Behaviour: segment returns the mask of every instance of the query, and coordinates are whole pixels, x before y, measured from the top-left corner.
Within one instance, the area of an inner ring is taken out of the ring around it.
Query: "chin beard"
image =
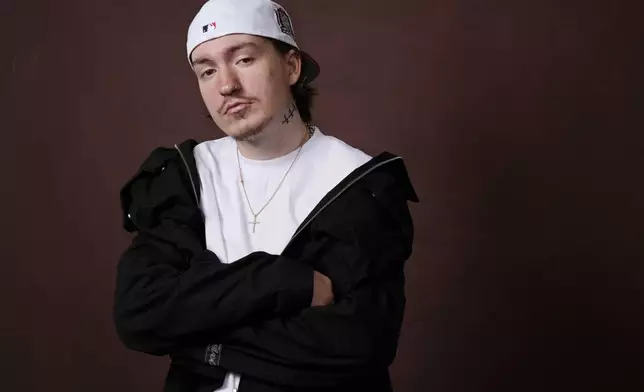
[[[253,129],[255,130],[248,131],[238,135],[233,136],[234,139],[239,142],[252,142],[258,139],[263,130],[260,129]]]
[[[266,127],[270,123],[271,119],[267,119],[257,124],[248,124],[237,132],[233,137],[236,141],[241,142],[255,142],[260,138]]]
[[[264,126],[258,126],[256,127],[248,128],[244,129],[233,137],[236,141],[241,142],[252,142],[257,140],[260,136],[264,130]]]

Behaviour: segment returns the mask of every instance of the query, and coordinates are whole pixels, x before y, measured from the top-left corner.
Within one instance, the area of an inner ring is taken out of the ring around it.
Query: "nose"
[[[219,91],[222,96],[227,96],[231,95],[237,91],[241,88],[238,77],[235,72],[227,67],[220,69],[219,76],[219,80],[220,84]]]

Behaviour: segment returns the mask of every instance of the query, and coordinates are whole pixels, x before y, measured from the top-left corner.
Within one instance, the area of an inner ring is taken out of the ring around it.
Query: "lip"
[[[245,108],[249,106],[251,104],[248,102],[236,102],[226,107],[224,111],[224,114],[233,114],[245,109]]]

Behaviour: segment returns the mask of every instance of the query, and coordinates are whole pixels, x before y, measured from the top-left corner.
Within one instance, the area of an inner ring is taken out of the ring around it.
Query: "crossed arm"
[[[120,338],[128,348],[155,355],[166,355],[186,345],[199,344],[218,339],[227,331],[265,319],[289,315],[310,305],[312,293],[313,271],[311,267],[288,258],[260,252],[251,254],[231,264],[222,264],[215,254],[205,249],[188,255],[167,238],[177,239],[177,232],[185,229],[165,220],[159,226],[140,231],[122,256],[118,265],[114,312],[116,328]]]
[[[115,310],[115,318],[120,337],[129,348],[157,355],[169,355],[187,365],[202,366],[206,344],[222,343],[221,367],[269,381],[297,386],[322,385],[365,373],[374,368],[386,368],[394,358],[405,303],[403,265],[411,250],[411,232],[395,224],[383,225],[381,214],[371,214],[377,221],[328,223],[314,227],[316,241],[297,259],[255,252],[229,265],[221,264],[213,253],[205,250],[184,258],[174,244],[163,240],[169,229],[174,234],[181,228],[171,224],[140,232],[123,256],[119,265]],[[331,306],[311,307],[313,272],[313,265],[333,280],[336,302]],[[352,208],[374,208],[369,203]]]

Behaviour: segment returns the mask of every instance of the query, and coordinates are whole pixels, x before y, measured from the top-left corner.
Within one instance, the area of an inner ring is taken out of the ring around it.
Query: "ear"
[[[288,71],[289,79],[289,85],[291,86],[297,83],[301,74],[302,68],[302,60],[300,54],[296,50],[292,49],[285,55],[285,59]]]

